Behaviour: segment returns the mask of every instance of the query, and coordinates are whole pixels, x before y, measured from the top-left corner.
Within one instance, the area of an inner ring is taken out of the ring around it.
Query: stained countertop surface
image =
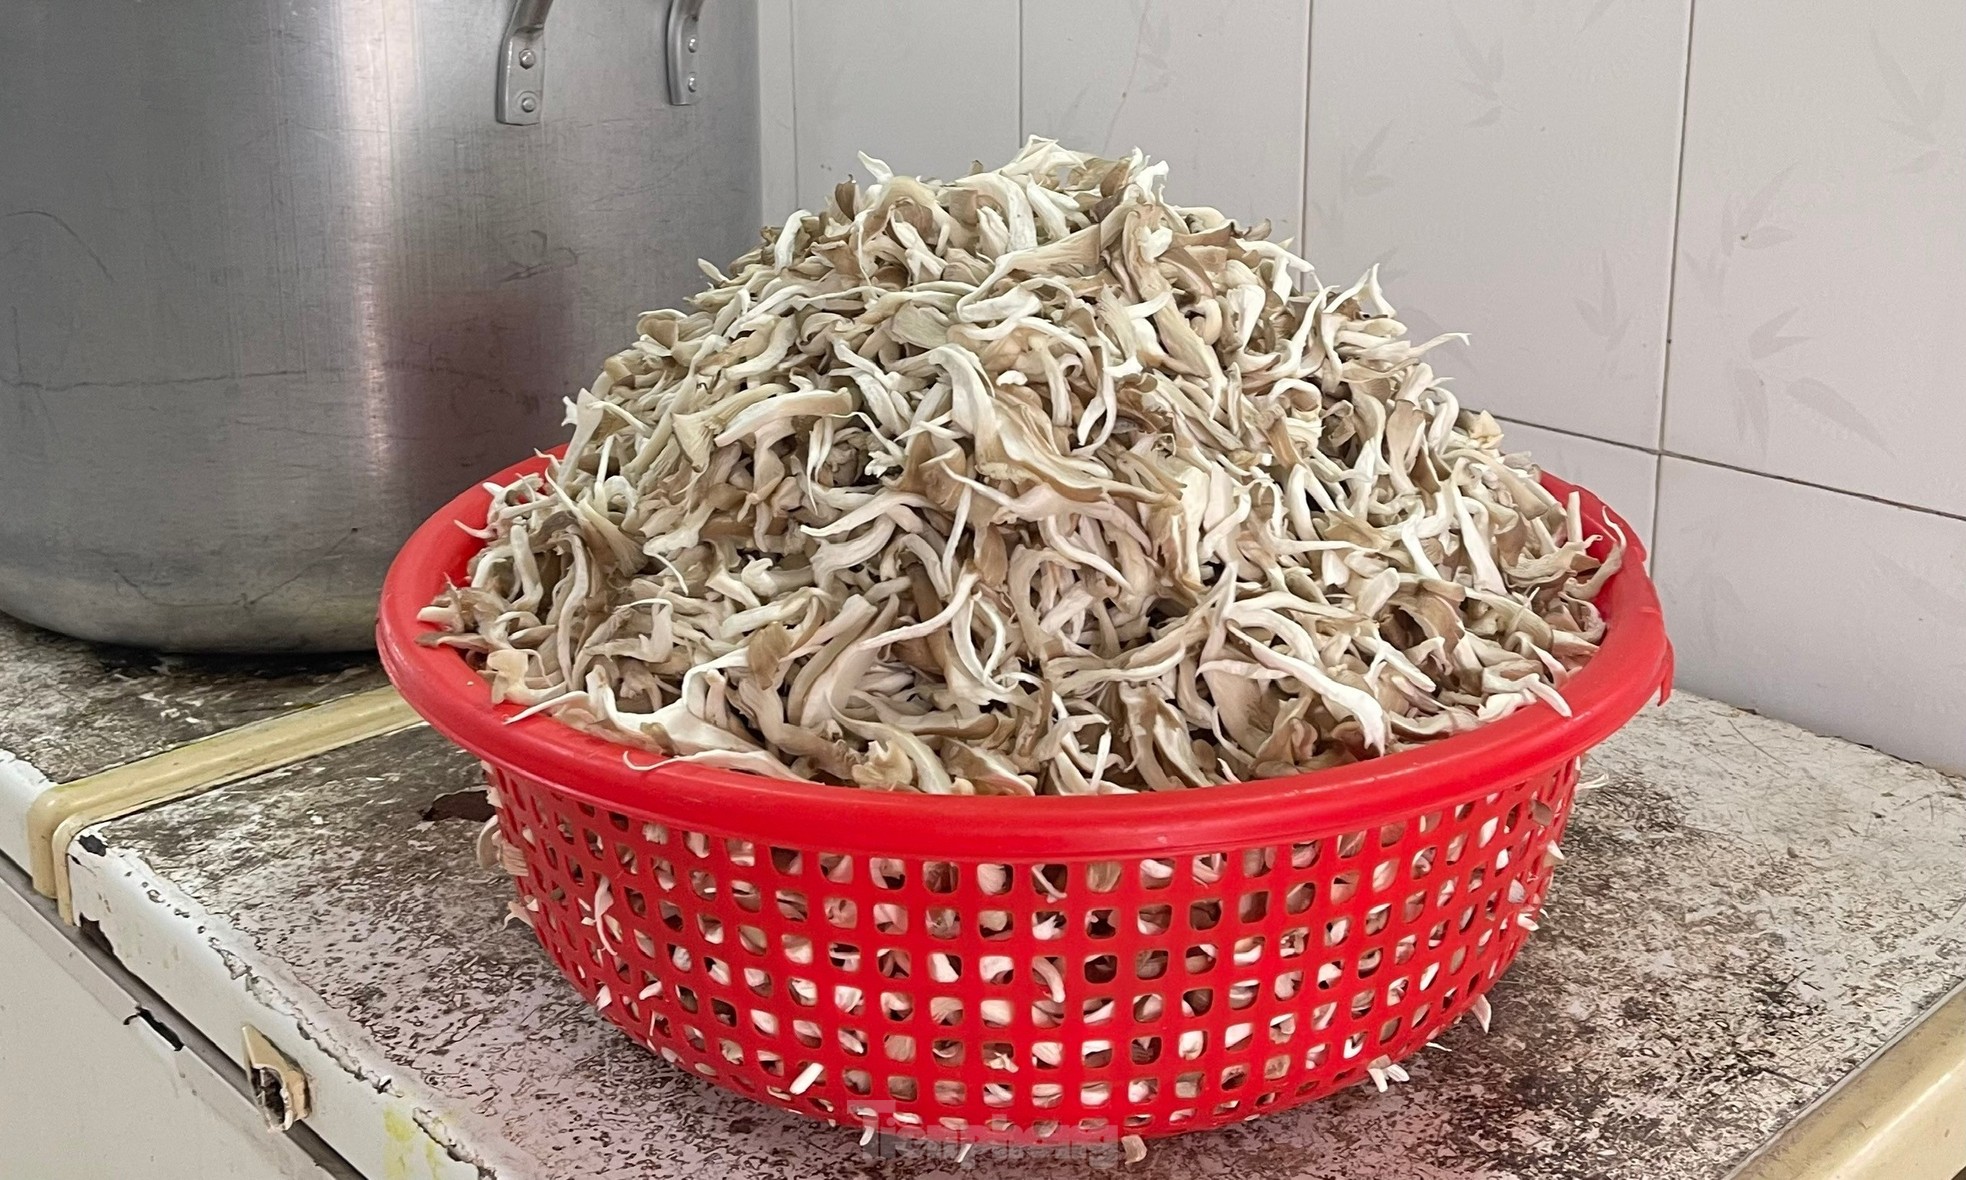
[[[35,628],[0,613],[0,750],[29,763],[54,782],[63,782],[281,712],[387,684],[372,654],[306,657],[186,657],[89,644]]]
[[[1408,1064],[1412,1081],[1383,1095],[1361,1090],[1223,1131],[1159,1141],[1129,1176],[1649,1178],[1721,1177],[1966,979],[1966,781],[1686,694],[1643,714],[1591,757],[1561,866],[1538,932],[1493,992],[1494,1029],[1486,1036],[1465,1020]],[[140,874],[162,922],[227,957],[229,969],[295,992],[307,1035],[368,1072],[418,1089],[417,1125],[481,1177],[928,1177],[956,1174],[952,1160],[903,1144],[894,1158],[870,1159],[853,1132],[818,1126],[726,1094],[683,1074],[623,1039],[564,983],[522,926],[503,924],[510,883],[473,860],[481,784],[477,764],[425,729],[376,738],[97,829],[76,870]],[[1061,1175],[1058,1160],[1011,1162],[978,1155],[963,1174],[1017,1177]],[[1118,1168],[1117,1156],[1076,1170]]]

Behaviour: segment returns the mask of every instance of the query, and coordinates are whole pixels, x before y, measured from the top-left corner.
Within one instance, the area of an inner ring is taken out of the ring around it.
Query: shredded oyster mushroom
[[[1487,414],[1465,411],[1424,358],[1443,339],[1410,343],[1375,277],[1327,288],[1305,260],[1210,208],[1172,206],[1161,195],[1165,164],[1095,158],[1035,137],[1009,165],[942,184],[899,175],[864,155],[872,186],[839,185],[825,210],[796,213],[696,297],[691,311],[657,310],[569,408],[566,456],[491,493],[490,515],[468,577],[423,612],[429,640],[473,652],[495,697],[639,748],[760,774],[924,793],[1078,795],[1196,787],[1329,767],[1471,729],[1538,701],[1566,712],[1559,686],[1594,650],[1605,625],[1591,601],[1620,560],[1591,558],[1578,506],[1549,495]]]

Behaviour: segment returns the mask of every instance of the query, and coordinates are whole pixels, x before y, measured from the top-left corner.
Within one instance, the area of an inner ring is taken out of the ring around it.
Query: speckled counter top
[[[1225,1131],[1162,1141],[1128,1175],[1250,1178],[1646,1177],[1650,1180],[1726,1176],[1966,980],[1966,782],[1685,694],[1646,712],[1591,759],[1603,783],[1580,798],[1541,929],[1494,992],[1494,1032],[1461,1024],[1409,1064],[1412,1082],[1383,1095],[1360,1091]],[[894,1158],[870,1159],[853,1133],[812,1125],[705,1086],[628,1043],[566,987],[523,927],[503,924],[509,883],[473,863],[474,816],[484,815],[477,764],[423,728],[368,740],[89,831],[69,849],[76,910],[147,984],[223,1046],[253,1022],[307,1069],[316,1097],[309,1123],[365,1176],[548,1178],[1049,1176],[1119,1168],[1118,1159],[955,1162],[903,1144]],[[354,665],[282,679],[245,672],[173,685],[170,671],[126,672],[47,640],[62,667],[21,674],[38,653],[0,636],[0,710],[26,688],[61,727],[95,735],[132,699],[208,701],[130,723],[129,750],[183,739],[161,724],[344,687],[373,673]],[[63,774],[103,759],[104,746],[71,745],[0,718],[0,747],[43,754]],[[62,684],[129,675],[111,691]],[[53,713],[49,694],[75,702]]]

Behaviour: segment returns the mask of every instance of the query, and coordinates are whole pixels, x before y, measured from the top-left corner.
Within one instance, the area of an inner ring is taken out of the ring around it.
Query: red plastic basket
[[[1572,804],[1579,757],[1670,684],[1672,655],[1638,543],[1599,596],[1609,626],[1600,652],[1565,686],[1569,719],[1542,705],[1424,748],[1314,774],[1178,793],[1076,798],[924,797],[776,780],[694,766],[630,767],[620,748],[540,716],[517,722],[453,648],[417,646],[417,611],[464,571],[479,542],[456,526],[482,526],[489,497],[481,487],[461,495],[413,534],[390,570],[380,603],[379,652],[403,697],[438,730],[485,761],[498,797],[502,838],[525,856],[518,886],[544,948],[584,996],[635,1040],[711,1081],[779,1107],[837,1123],[981,1142],[1081,1142],[1210,1128],[1316,1099],[1412,1053],[1473,1005],[1520,949],[1551,880],[1550,856]],[[1581,493],[1586,521],[1629,529],[1588,492]],[[544,465],[538,457],[493,477],[506,482]]]

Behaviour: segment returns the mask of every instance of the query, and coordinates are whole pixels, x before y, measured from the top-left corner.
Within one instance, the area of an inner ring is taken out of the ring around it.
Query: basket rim
[[[1560,497],[1578,491],[1584,519],[1595,529],[1614,525],[1630,540],[1625,562],[1599,593],[1607,633],[1597,653],[1564,687],[1568,719],[1540,701],[1465,734],[1343,767],[1189,791],[1088,797],[924,796],[780,779],[692,764],[634,768],[624,756],[637,752],[539,714],[513,723],[518,705],[491,703],[489,685],[453,647],[417,645],[416,636],[436,629],[416,617],[482,546],[464,527],[482,528],[491,502],[488,488],[544,469],[555,453],[543,452],[498,472],[454,498],[415,530],[388,569],[379,603],[377,645],[383,666],[405,701],[437,731],[482,760],[596,806],[635,817],[768,844],[851,853],[972,861],[1159,856],[1266,844],[1294,836],[1352,830],[1478,797],[1503,782],[1534,775],[1584,752],[1627,722],[1654,695],[1666,699],[1674,665],[1657,593],[1644,568],[1645,549],[1627,522],[1587,490],[1545,473],[1542,483]]]

